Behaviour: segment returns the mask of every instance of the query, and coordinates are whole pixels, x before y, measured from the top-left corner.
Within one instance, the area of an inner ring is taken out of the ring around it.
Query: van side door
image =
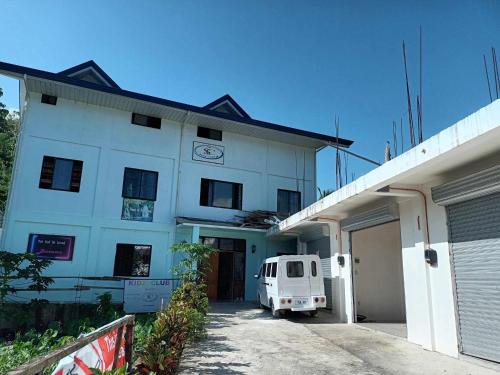
[[[323,295],[321,287],[323,283],[322,274],[321,270],[319,269],[321,266],[317,260],[314,259],[309,261],[309,269],[310,267],[309,279],[311,291],[311,296],[316,296]]]
[[[259,285],[259,289],[260,303],[265,306],[269,306],[268,302],[267,291],[266,281],[267,263],[263,263],[261,268],[260,271],[259,280],[258,278]]]

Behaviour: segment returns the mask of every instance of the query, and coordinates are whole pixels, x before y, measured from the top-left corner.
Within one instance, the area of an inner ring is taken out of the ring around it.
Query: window
[[[126,276],[149,277],[152,246],[148,245],[124,244],[116,244],[116,251],[113,276]]]
[[[272,264],[272,268],[271,277],[276,277],[277,271],[277,263],[275,262],[273,263]]]
[[[264,277],[266,272],[266,264],[264,263],[261,268],[261,276]]]
[[[161,129],[161,118],[154,117],[140,114],[136,113],[132,113],[132,124],[158,129]]]
[[[287,262],[287,276],[290,278],[299,278],[304,276],[303,262],[301,261],[291,261]]]
[[[224,208],[242,210],[242,185],[243,184],[212,180],[201,178],[200,201],[200,205],[202,206]]]
[[[42,94],[41,101],[41,103],[53,105],[56,105],[57,103],[57,97],[55,96],[44,94]]]
[[[277,212],[281,214],[287,215],[291,215],[299,211],[301,207],[301,193],[296,191],[292,191],[280,189],[278,189],[277,198]]]
[[[317,262],[313,261],[311,263],[311,273],[313,277],[316,277],[317,275],[317,268],[316,263]]]
[[[79,192],[83,165],[83,161],[59,158],[50,156],[44,156],[40,175],[39,188],[76,192]]]
[[[213,140],[222,141],[222,131],[208,128],[204,127],[198,127],[197,130],[197,136],[203,138],[211,139]]]
[[[122,197],[127,198],[156,201],[157,189],[158,172],[129,168],[125,168],[122,192]]]
[[[267,263],[266,277],[270,277],[271,273],[271,263],[269,263],[268,265]]]

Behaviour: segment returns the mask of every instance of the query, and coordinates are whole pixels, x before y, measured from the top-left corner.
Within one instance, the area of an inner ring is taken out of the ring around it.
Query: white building
[[[253,276],[263,259],[281,252],[296,252],[295,241],[276,243],[266,239],[265,230],[239,226],[234,216],[255,210],[279,211],[287,216],[316,201],[316,151],[327,144],[337,142],[336,138],[252,119],[228,94],[202,108],[123,90],[96,64],[91,61],[58,73],[53,73],[0,62],[0,73],[20,80],[21,126],[1,242],[2,248],[15,252],[30,251],[54,260],[47,274],[57,277],[55,286],[43,297],[53,301],[90,301],[103,291],[100,286],[115,286],[115,299],[121,300],[123,292],[118,282],[83,279],[75,277],[107,278],[117,276],[151,280],[176,277],[171,273],[174,258],[170,250],[172,243],[203,240],[221,249],[213,261],[217,273],[212,275],[211,298],[256,300],[256,281]],[[338,139],[339,146],[348,147],[352,141]]]
[[[408,340],[429,349],[453,356],[464,355],[500,362],[500,203],[500,101],[498,100],[475,113],[285,220],[268,231],[268,237],[279,240],[298,239],[300,252],[319,253],[329,273],[333,311],[338,321],[350,323],[359,321],[380,323],[365,325],[382,328],[384,322],[406,323]]]

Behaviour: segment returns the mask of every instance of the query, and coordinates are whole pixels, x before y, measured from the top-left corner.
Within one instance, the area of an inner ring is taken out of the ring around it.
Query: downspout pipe
[[[410,193],[410,195],[419,196],[422,200],[424,215],[425,222],[424,225],[425,229],[424,242],[424,246],[426,250],[430,250],[430,237],[429,228],[428,211],[426,195],[420,190],[412,188],[400,188],[398,187],[396,188],[388,186],[381,189],[377,190],[377,193],[381,193],[383,195],[406,196]],[[399,191],[403,193],[400,194],[396,193]]]

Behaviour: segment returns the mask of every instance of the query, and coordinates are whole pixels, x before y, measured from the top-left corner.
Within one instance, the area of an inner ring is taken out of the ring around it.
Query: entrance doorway
[[[236,239],[212,237],[201,237],[202,243],[214,247],[217,251],[212,253],[208,261],[209,269],[206,274],[205,279],[207,286],[207,292],[209,300],[226,301],[235,301],[244,299],[245,291],[245,271],[246,249],[246,241],[242,239]]]
[[[368,324],[371,328],[387,332],[397,336],[406,336],[406,319],[401,240],[400,233],[400,221],[395,221],[379,225],[351,232],[352,264],[355,315],[354,320],[363,325]]]

